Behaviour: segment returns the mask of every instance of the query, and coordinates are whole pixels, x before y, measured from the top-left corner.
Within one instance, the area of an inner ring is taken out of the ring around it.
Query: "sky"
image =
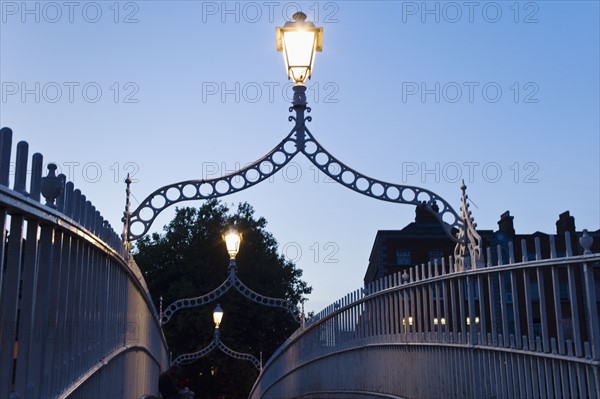
[[[510,210],[518,233],[555,232],[558,215],[569,209],[578,229],[600,229],[599,3],[595,1],[340,1],[308,2],[112,1],[1,1],[0,6],[0,126],[13,128],[13,142],[23,140],[74,182],[119,232],[125,200],[125,176],[131,173],[134,208],[155,189],[178,181],[215,178],[259,159],[277,145],[293,127],[287,118],[292,86],[287,79],[282,54],[276,51],[275,30],[300,9],[324,31],[322,53],[318,53],[307,93],[313,119],[307,127],[329,152],[356,171],[387,182],[424,187],[446,199],[459,212],[460,182],[464,178],[478,228],[495,230],[501,213]],[[400,229],[414,220],[414,206],[382,202],[357,193],[328,180],[301,154],[278,174],[256,186],[221,199],[230,204],[249,201],[278,241],[281,253],[304,270],[303,278],[314,288],[305,308],[318,311],[361,285],[377,230]],[[174,215],[174,206],[161,213],[150,230],[160,232]],[[178,206],[199,206],[200,202],[182,202]]]

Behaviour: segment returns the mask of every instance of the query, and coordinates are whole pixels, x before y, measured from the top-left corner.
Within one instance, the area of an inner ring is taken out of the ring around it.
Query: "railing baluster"
[[[415,331],[415,319],[416,315],[415,311],[416,293],[416,289],[412,287],[410,289],[410,312],[408,317],[406,321],[407,327],[409,327],[409,331],[411,334],[411,337]]]
[[[523,269],[523,278],[524,294],[525,310],[527,329],[527,336],[530,341],[526,343],[530,346],[533,346],[532,343],[535,337],[533,326],[533,306],[532,291],[530,273],[530,269]]]
[[[466,278],[467,290],[467,294],[469,321],[470,344],[477,345],[477,326],[479,318],[476,318],[476,315],[474,299],[474,282],[471,276],[467,275]]]
[[[40,330],[44,326],[40,323],[36,322],[34,309],[35,305],[34,300],[37,287],[35,285],[38,278],[38,234],[39,222],[32,220],[28,220],[24,252],[21,301],[20,306],[19,327],[18,358],[16,364],[16,372],[15,391],[20,397],[24,397],[27,393],[27,387],[29,374],[28,367],[32,355],[31,350],[32,341],[38,341],[44,338],[44,334]]]
[[[2,310],[0,314],[1,320],[0,326],[2,339],[2,344],[0,347],[0,397],[8,398],[10,395],[10,387],[12,380],[14,347],[16,338],[17,320],[18,294],[21,277],[22,247],[23,228],[24,220],[23,215],[11,215],[10,232],[8,239],[7,257],[6,259],[7,265],[4,274],[4,286],[2,294]],[[6,141],[6,133],[1,137]],[[1,163],[7,162],[3,157]],[[1,151],[7,151],[3,147]]]
[[[0,131],[0,185],[8,187],[9,183],[9,177],[11,166],[12,134],[12,130],[8,128],[2,128]]]
[[[500,301],[501,314],[502,328],[502,335],[504,339],[503,343],[506,348],[508,346],[509,328],[508,324],[507,305],[506,289],[505,278],[505,273],[501,271],[498,275],[498,281]]]
[[[458,315],[456,304],[456,300],[457,298],[455,294],[456,290],[455,289],[455,283],[460,280],[457,278],[448,280],[449,288],[449,292],[451,304],[450,314],[450,331],[453,343],[454,341],[455,343],[460,321],[459,313]]]
[[[424,288],[420,285],[414,289],[416,305],[416,314],[413,315],[415,328],[415,332],[419,333],[423,333],[423,320],[422,289]]]
[[[65,201],[65,199],[66,193],[64,189],[58,197],[56,201],[57,210],[62,213],[64,213]],[[58,176],[63,182],[66,181],[66,176],[63,174],[59,174]]]
[[[553,259],[557,258],[556,244],[554,235],[550,235],[549,237],[550,253],[550,258]]]
[[[430,333],[436,330],[434,322],[434,318],[438,317],[438,323],[440,322],[439,318],[439,314],[436,313],[434,306],[434,295],[437,284],[436,281],[432,283],[428,284],[426,288],[428,296],[429,302],[429,307],[428,305],[429,312],[427,320],[427,332]]]
[[[448,285],[450,280],[443,280],[442,283],[443,309],[445,319],[445,323],[443,326],[444,339],[447,337],[448,331],[451,326],[451,321],[449,307],[448,305],[449,301],[449,289]]]
[[[41,184],[43,161],[43,156],[39,153],[35,153],[32,157],[32,163],[30,185],[30,192],[29,197],[35,201],[40,201],[41,189]]]
[[[63,239],[63,244],[61,262],[61,275],[59,284],[58,299],[56,329],[56,342],[54,350],[54,364],[52,365],[54,374],[53,383],[51,393],[52,396],[57,395],[60,388],[66,385],[64,369],[65,368],[64,353],[66,349],[67,335],[67,313],[68,305],[71,294],[69,291],[69,283],[73,276],[73,268],[70,262],[72,255],[72,238],[66,234]]]
[[[564,348],[564,331],[562,323],[561,297],[560,288],[559,266],[551,266],[552,282],[552,288],[554,308],[554,316],[556,332],[556,336],[558,340],[558,354],[563,355],[565,351]]]
[[[22,194],[27,194],[26,191],[27,164],[28,162],[28,143],[26,142],[22,141],[17,144],[16,161],[15,166],[15,170],[14,191],[18,192]]]
[[[47,322],[46,326],[49,337],[45,341],[42,350],[43,355],[42,372],[42,397],[51,397],[55,395],[52,389],[52,383],[55,379],[54,370],[56,366],[55,348],[59,339],[57,327],[60,310],[59,306],[60,294],[66,287],[61,286],[62,276],[65,272],[62,267],[64,263],[62,259],[64,251],[63,244],[63,240],[65,236],[62,231],[56,230],[54,236],[51,264],[51,273],[49,289],[49,298],[47,306]]]
[[[497,265],[499,266],[503,264],[502,248],[500,244],[498,244],[497,247],[497,254],[498,260]]]
[[[566,255],[568,257],[572,257],[573,255],[573,253],[571,241],[571,235],[569,231],[566,231],[564,234],[565,243]]]
[[[510,272],[511,286],[513,314],[514,331],[514,335],[516,340],[516,345],[517,349],[521,349],[522,346],[521,341],[521,332],[520,309],[520,299],[518,285],[518,276],[517,271],[514,270]]]
[[[585,298],[586,304],[585,308],[586,312],[586,321],[588,330],[590,334],[590,342],[592,357],[595,361],[600,359],[600,331],[598,319],[597,303],[594,272],[594,267],[587,262],[583,262],[583,272],[585,288]],[[597,396],[600,397],[600,392]]]
[[[528,252],[526,240],[522,238],[521,242],[521,246],[522,262],[526,262],[529,260],[528,256]]]
[[[575,267],[572,263],[567,266],[568,281],[569,299],[571,315],[571,324],[572,334],[575,345],[575,355],[578,357],[583,357],[580,325],[578,299],[576,284],[577,281]]]
[[[484,291],[485,283],[484,276],[480,273],[477,277],[479,309],[480,317],[480,331],[482,339],[482,343],[486,345],[490,345],[487,341],[488,330],[487,329],[487,313],[485,303],[485,289]],[[489,246],[488,248],[488,252],[491,253]]]
[[[52,292],[51,282],[54,274],[52,258],[53,246],[55,236],[53,227],[45,225],[41,227],[40,240],[40,257],[38,273],[38,283],[36,288],[35,311],[35,323],[42,328],[48,327],[49,319],[49,303]],[[28,385],[33,385],[32,397],[43,397],[42,390],[43,375],[44,371],[43,366],[43,357],[44,349],[43,342],[37,341],[33,341],[31,349],[31,359],[28,370]]]

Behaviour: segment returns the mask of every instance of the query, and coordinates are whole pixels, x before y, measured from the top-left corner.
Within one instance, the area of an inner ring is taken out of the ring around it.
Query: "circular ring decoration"
[[[128,242],[134,241],[145,235],[158,215],[165,209],[172,205],[183,201],[209,199],[232,194],[241,191],[257,184],[267,179],[276,173],[289,163],[292,158],[300,152],[295,133],[295,127],[282,142],[261,159],[239,170],[218,178],[206,180],[190,180],[176,183],[159,188],[142,201],[138,207],[129,216]]]
[[[295,95],[293,105],[289,110],[296,112],[296,116],[289,116],[288,120],[294,123],[294,128],[274,149],[258,161],[230,174],[210,180],[189,180],[161,187],[141,202],[137,209],[129,214],[126,208],[126,236],[128,243],[145,235],[158,215],[166,208],[181,201],[196,200],[215,198],[235,193],[255,185],[276,173],[291,161],[300,151],[322,172],[345,187],[372,198],[389,202],[416,205],[425,205],[427,210],[438,219],[447,235],[454,241],[460,244],[465,244],[465,238],[452,230],[463,231],[465,222],[446,200],[431,191],[418,187],[390,183],[371,178],[358,172],[341,162],[321,146],[305,125],[313,119],[309,116],[304,117],[304,112],[310,112],[303,90],[294,86]],[[437,212],[433,206],[441,204],[441,211]]]
[[[458,243],[464,242],[453,234],[453,229],[460,231],[462,227],[462,220],[446,200],[431,191],[422,188],[389,183],[368,177],[347,166],[323,148],[306,127],[306,145],[311,148],[311,152],[302,151],[307,158],[322,172],[340,184],[352,190],[369,197],[388,202],[416,205],[426,205],[428,210],[439,220],[447,235],[454,241]],[[441,211],[437,212],[431,207],[437,203],[441,204]],[[327,162],[323,162],[326,158]]]

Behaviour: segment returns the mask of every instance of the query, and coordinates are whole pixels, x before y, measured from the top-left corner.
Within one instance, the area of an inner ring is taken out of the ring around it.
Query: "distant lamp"
[[[230,259],[234,259],[239,251],[241,240],[241,234],[231,228],[223,237],[226,244],[227,249]]]
[[[288,77],[293,80],[296,85],[303,85],[312,73],[316,51],[322,51],[322,44],[323,28],[319,28],[315,27],[314,23],[306,21],[307,15],[301,12],[296,12],[293,16],[294,21],[290,21],[285,23],[284,27],[276,29],[277,51],[283,51]]]
[[[217,305],[213,312],[213,319],[215,326],[216,329],[218,329],[221,323],[224,312],[223,311],[219,304],[217,304]]]
[[[445,318],[437,319],[439,318],[434,318],[434,325],[438,325],[439,324],[444,325],[446,324],[446,320]]]
[[[475,324],[479,324],[480,320],[479,317],[476,316],[474,319]],[[468,316],[466,319],[466,324],[469,325],[471,324],[471,320]]]

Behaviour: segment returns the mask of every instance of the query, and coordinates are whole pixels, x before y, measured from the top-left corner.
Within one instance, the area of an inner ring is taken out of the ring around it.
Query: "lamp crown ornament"
[[[294,13],[292,17],[295,22],[302,22],[306,20],[307,16],[306,14],[300,11],[295,13]]]

